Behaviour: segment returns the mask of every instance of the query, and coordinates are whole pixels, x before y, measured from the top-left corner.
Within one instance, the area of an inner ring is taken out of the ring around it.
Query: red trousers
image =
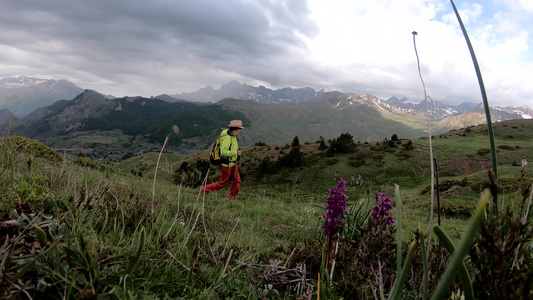
[[[229,193],[229,199],[234,200],[238,193],[240,188],[241,182],[240,174],[239,173],[237,163],[232,167],[228,167],[220,166],[220,181],[201,187],[201,191],[206,193],[215,192],[223,188],[227,185],[228,181],[231,180],[232,182]]]

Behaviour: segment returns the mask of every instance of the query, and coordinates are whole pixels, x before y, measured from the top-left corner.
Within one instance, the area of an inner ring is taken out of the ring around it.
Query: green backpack
[[[223,137],[219,137],[216,141],[212,147],[211,151],[210,152],[210,161],[212,165],[218,166],[223,163],[228,164],[229,163],[229,159],[221,157],[220,144],[220,142]],[[229,149],[231,150],[232,140]]]

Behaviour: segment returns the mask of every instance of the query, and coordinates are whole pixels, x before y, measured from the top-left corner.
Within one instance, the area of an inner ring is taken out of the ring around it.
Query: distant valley
[[[280,145],[288,143],[297,135],[302,142],[313,142],[322,137],[327,140],[338,137],[342,133],[350,133],[355,141],[366,142],[380,141],[396,134],[401,138],[416,138],[427,135],[427,108],[429,106],[432,134],[439,134],[451,130],[486,123],[483,105],[465,103],[458,106],[446,105],[431,99],[417,103],[409,100],[392,97],[386,100],[367,94],[316,91],[310,88],[286,88],[277,90],[240,84],[234,81],[224,85],[220,89],[206,88],[194,92],[175,95],[160,95],[149,98],[139,97],[116,98],[90,90],[84,90],[64,81],[52,81],[23,77],[0,80],[0,125],[5,129],[14,111],[15,116],[11,121],[10,134],[26,136],[40,141],[51,147],[70,151],[106,153],[117,161],[127,153],[135,153],[160,149],[166,137],[169,137],[169,151],[184,154],[189,154],[207,149],[231,119],[242,119],[246,127],[240,139],[242,146],[251,146],[258,142]],[[492,121],[533,118],[533,110],[527,106],[517,107],[491,107]],[[55,100],[51,100],[50,92],[59,86]]]

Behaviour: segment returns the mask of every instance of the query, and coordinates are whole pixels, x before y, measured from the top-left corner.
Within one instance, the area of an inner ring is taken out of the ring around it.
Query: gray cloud
[[[63,74],[72,73],[80,85],[85,86],[84,82],[108,81],[123,85],[124,92],[131,87],[131,93],[150,91],[137,91],[134,82],[129,83],[121,78],[134,78],[161,81],[167,76],[180,75],[190,76],[200,68],[214,68],[220,70],[213,73],[231,73],[260,78],[258,67],[273,67],[268,61],[287,55],[287,49],[294,47],[306,47],[299,35],[312,36],[318,29],[308,17],[306,1],[289,1],[281,6],[275,2],[225,1],[208,1],[204,0],[188,1],[40,1],[5,1],[0,16],[0,27],[9,29],[0,33],[0,44],[25,53],[26,58],[3,57],[7,60],[11,60],[13,64],[31,65],[37,73]],[[201,78],[197,78],[197,87],[214,82],[208,78],[204,83]],[[152,87],[152,92],[157,94],[157,87]],[[182,87],[175,85],[176,91]]]
[[[383,46],[389,41],[398,41],[396,27],[412,27],[392,20],[390,25],[384,25],[387,20],[370,19],[353,27],[339,27],[338,36],[330,41],[346,41],[346,45],[326,42],[314,46],[330,51],[331,55],[317,56],[309,42],[325,31],[311,10],[311,2],[300,0],[243,1],[186,0],[124,1],[106,0],[86,1],[27,0],[23,1],[2,1],[0,18],[0,77],[23,75],[71,80],[79,86],[118,96],[133,95],[149,96],[164,93],[172,94],[191,91],[209,85],[216,87],[231,80],[274,88],[288,86],[322,88],[373,94],[379,97],[404,96],[419,100],[424,96],[413,60],[410,32],[405,31],[405,45]],[[479,99],[479,90],[470,86],[476,83],[475,77],[466,80],[461,76],[452,75],[425,67],[430,94],[434,99],[454,101],[470,101]],[[367,58],[360,62],[347,61],[343,66],[335,49],[340,45],[354,50],[349,56]],[[324,19],[331,23],[344,21],[347,17],[334,15]],[[516,98],[521,97],[518,91],[528,92],[528,88],[518,87],[514,89]],[[360,10],[376,15],[370,6]],[[362,19],[363,15],[347,15],[354,20]],[[367,35],[377,25],[378,35]],[[401,20],[409,20],[409,16],[403,16]],[[458,75],[461,70],[452,70]]]

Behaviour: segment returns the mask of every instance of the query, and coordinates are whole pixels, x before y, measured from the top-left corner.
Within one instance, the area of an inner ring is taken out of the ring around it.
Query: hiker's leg
[[[240,189],[241,181],[240,175],[238,170],[238,166],[236,165],[231,169],[233,169],[232,176],[232,183],[230,189],[229,195],[229,199],[235,199]]]
[[[220,166],[220,180],[217,182],[204,186],[202,186],[201,191],[204,192],[208,193],[217,191],[221,189],[226,186],[230,177],[231,173],[231,168],[223,167],[225,166]]]

